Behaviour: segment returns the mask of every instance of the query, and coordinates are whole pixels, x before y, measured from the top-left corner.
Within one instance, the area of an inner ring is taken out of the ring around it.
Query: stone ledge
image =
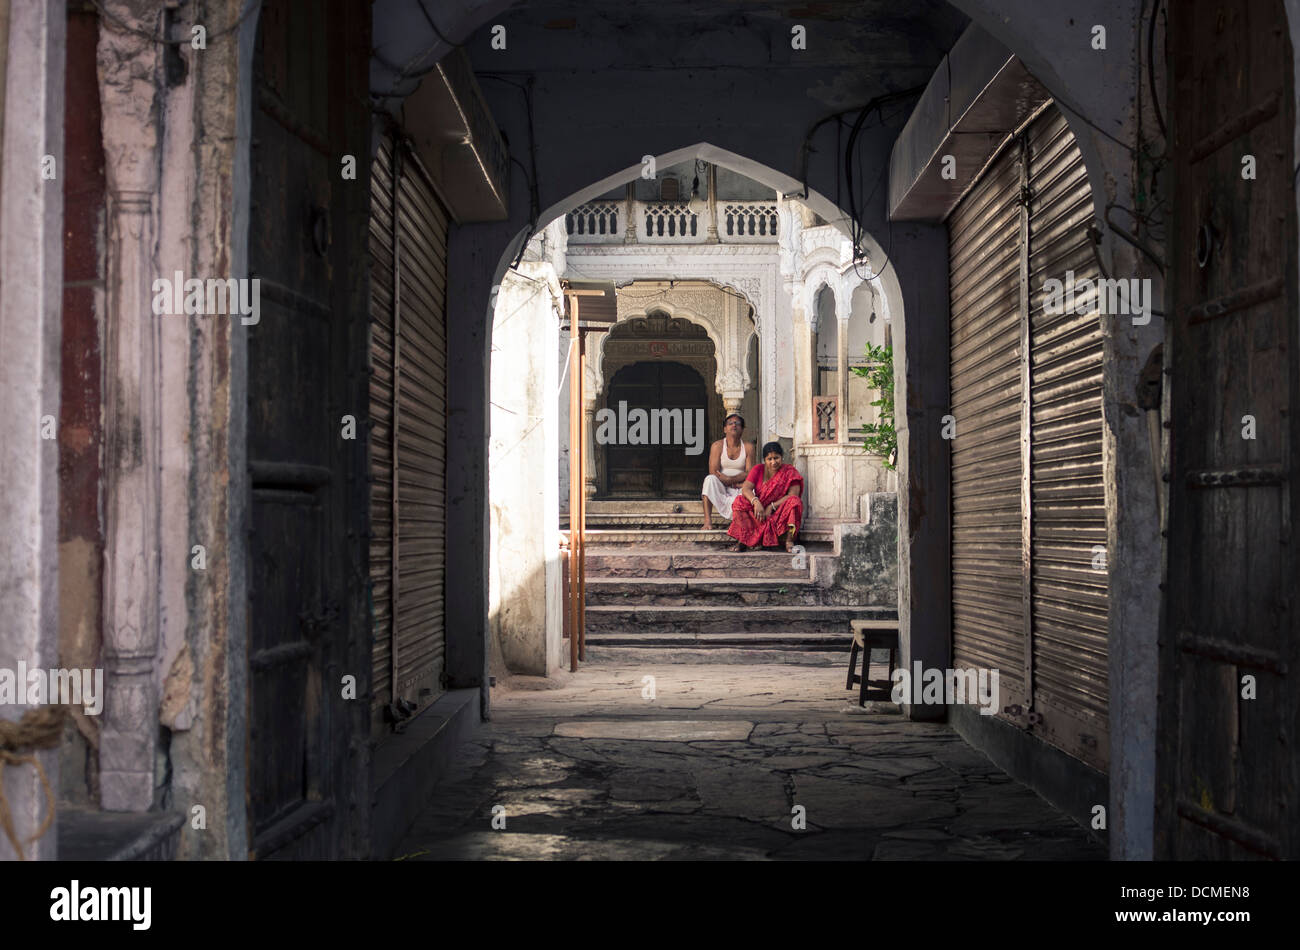
[[[57,859],[63,861],[170,861],[176,858],[184,814],[171,812],[151,812],[137,813],[107,812],[61,805],[58,814],[58,840]]]
[[[408,722],[403,732],[389,735],[377,742],[372,754],[371,857],[380,860],[389,859],[426,802],[428,794],[440,780],[459,747],[471,737],[480,724],[480,690],[476,688],[449,690]]]

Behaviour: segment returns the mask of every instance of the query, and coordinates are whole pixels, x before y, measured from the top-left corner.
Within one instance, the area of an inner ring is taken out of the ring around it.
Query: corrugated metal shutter
[[[386,243],[385,253],[375,254],[375,272],[387,266],[385,281],[377,286],[372,302],[372,367],[371,412],[372,509],[371,570],[375,622],[373,700],[376,710],[397,697],[423,706],[442,691],[445,641],[444,629],[446,401],[446,253],[448,218],[428,178],[409,148],[386,141],[375,161],[371,232],[374,243]]]
[[[949,217],[951,305],[951,395],[956,437],[952,441],[952,577],[954,666],[999,670],[1002,705],[1024,702],[1024,622],[1022,565],[1021,462],[1022,368],[1020,277],[1020,150],[1008,147],[994,161]]]
[[[372,164],[370,247],[372,261],[370,323],[371,332],[370,419],[371,521],[369,551],[369,571],[371,583],[372,651],[372,710],[378,710],[392,700],[391,650],[392,546],[392,499],[393,333],[394,246],[392,224],[393,157],[391,140],[385,137]]]
[[[1102,336],[1095,292],[1068,313],[1045,313],[1044,280],[1096,281],[1100,276],[1087,232],[1094,212],[1085,166],[1063,115],[1050,106],[1002,150],[950,215],[951,387],[956,436],[952,443],[952,566],[954,666],[998,669],[1003,716],[1100,770],[1108,767],[1106,523],[1102,463]]]
[[[397,568],[397,696],[424,703],[442,690],[445,644],[444,630],[446,402],[446,275],[448,217],[414,156],[408,151],[399,167],[399,316],[398,407],[395,424],[398,433]]]
[[[1087,312],[1044,313],[1044,280],[1063,280],[1072,271],[1075,283],[1101,279],[1087,229],[1093,218],[1092,196],[1083,159],[1063,115],[1053,107],[1027,129],[1030,182],[1029,228],[1031,319],[1033,666],[1033,708],[1042,718],[1033,727],[1044,739],[1104,771],[1108,761],[1107,696],[1108,579],[1104,557],[1107,538],[1102,456],[1102,328],[1095,293],[1073,309]]]

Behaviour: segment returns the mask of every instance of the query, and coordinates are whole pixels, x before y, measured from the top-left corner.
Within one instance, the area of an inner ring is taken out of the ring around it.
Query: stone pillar
[[[153,197],[157,191],[159,109],[156,95],[160,48],[145,36],[110,27],[100,31],[98,54],[108,195],[105,378],[105,557],[103,619],[106,700],[100,744],[102,808],[117,811],[146,811],[153,803],[157,710],[153,672],[158,645],[160,464],[159,459],[159,319],[151,313],[151,286],[156,275]],[[159,28],[154,15],[135,16],[130,3],[115,3],[115,15],[149,33]]]
[[[898,529],[900,666],[908,670],[916,660],[924,667],[946,668],[951,658],[950,444],[940,436],[943,416],[950,412],[948,262],[947,232],[943,225],[904,223],[894,229],[893,259],[901,296],[903,320],[896,320],[895,390],[899,477]],[[915,720],[941,720],[946,714],[944,705],[904,704],[904,715]]]
[[[630,245],[637,244],[635,214],[636,210],[635,193],[635,181],[626,184],[625,210],[626,222],[623,244]]]
[[[792,350],[794,383],[794,445],[799,446],[810,442],[813,436],[812,415],[812,399],[814,392],[815,343],[813,330],[802,309],[797,303],[793,309],[794,316],[793,323],[794,346]]]
[[[706,243],[720,243],[718,231],[718,214],[716,196],[716,165],[710,163],[707,179],[709,220],[706,238]]]
[[[584,393],[584,487],[585,497],[591,499],[596,495],[598,481],[597,470],[597,457],[594,436],[595,426],[594,417],[597,409],[595,395],[589,387]]]
[[[848,347],[848,327],[849,313],[843,311],[848,308],[841,308],[837,296],[837,397],[838,403],[836,433],[836,442],[843,445],[849,441],[848,422],[849,415],[848,410],[848,368],[849,364]]]
[[[58,666],[58,441],[51,436],[59,418],[62,275],[64,69],[67,5],[51,0],[29,0],[9,5],[8,31],[0,21],[0,57],[6,90],[3,116],[0,214],[0,370],[0,588],[0,668],[15,670],[20,660],[30,668],[50,669]],[[57,858],[57,825],[53,823],[42,837],[28,844],[51,810],[36,768],[13,764],[4,770],[3,780],[8,809],[26,858],[50,860]],[[57,748],[35,753],[53,789],[59,789]],[[0,717],[17,721],[30,707],[3,704]],[[58,177],[42,180],[42,158],[54,156]],[[0,834],[0,861],[17,858],[5,836]]]

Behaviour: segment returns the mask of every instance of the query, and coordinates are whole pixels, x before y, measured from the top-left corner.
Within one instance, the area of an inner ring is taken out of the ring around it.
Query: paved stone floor
[[[492,859],[672,859],[961,860],[1010,859],[1101,860],[1106,852],[1084,830],[972,749],[945,725],[907,722],[890,703],[857,708],[839,669],[764,665],[647,664],[591,665],[548,681],[515,677],[492,690],[493,718],[463,750],[396,854],[403,860]],[[801,806],[807,827],[795,829],[796,806]]]

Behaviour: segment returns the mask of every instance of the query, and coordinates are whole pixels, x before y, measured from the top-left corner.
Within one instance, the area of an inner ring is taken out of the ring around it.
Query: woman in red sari
[[[785,550],[792,550],[802,519],[802,499],[803,479],[794,466],[783,462],[783,450],[778,442],[769,442],[762,448],[763,463],[752,468],[741,488],[741,496],[735,499],[732,508],[732,520],[727,533],[737,541],[727,550],[740,553],[750,547],[775,547],[784,540]]]

